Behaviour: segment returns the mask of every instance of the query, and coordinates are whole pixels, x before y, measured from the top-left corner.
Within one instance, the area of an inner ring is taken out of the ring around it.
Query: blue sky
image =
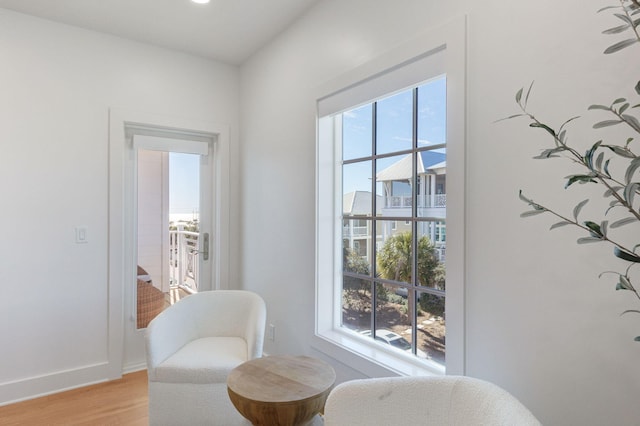
[[[411,147],[412,131],[411,115],[412,103],[412,91],[406,91],[378,101],[378,153],[384,153]],[[440,77],[419,87],[418,102],[418,143],[423,146],[446,142],[446,78]],[[170,153],[170,214],[188,214],[199,210],[199,156],[194,154]],[[371,155],[372,109],[371,104],[343,113],[344,146],[343,151],[344,159],[352,159]],[[367,161],[346,166],[343,171],[343,184],[345,193],[357,190],[371,191],[371,162]],[[378,161],[378,172],[402,158],[397,156]]]
[[[381,154],[411,148],[412,134],[412,91],[408,90],[377,101],[377,153]],[[418,146],[426,146],[446,142],[446,78],[443,76],[418,87]],[[370,104],[343,113],[343,159],[353,159],[371,155],[372,127],[372,107]],[[371,191],[371,161],[343,166],[343,188],[345,193],[357,190]],[[397,156],[378,161],[377,171],[382,170],[402,158],[404,156]]]
[[[170,214],[189,214],[195,211],[199,212],[199,192],[200,156],[195,154],[188,154],[171,152],[169,162]]]

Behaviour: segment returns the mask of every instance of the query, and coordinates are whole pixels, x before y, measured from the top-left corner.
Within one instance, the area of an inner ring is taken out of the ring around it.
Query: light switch
[[[87,226],[79,226],[75,228],[76,244],[88,243],[88,230]]]

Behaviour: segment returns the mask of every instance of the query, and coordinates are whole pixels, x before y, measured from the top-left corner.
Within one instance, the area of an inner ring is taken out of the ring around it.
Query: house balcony
[[[435,194],[433,195],[419,195],[417,199],[418,203],[418,208],[446,208],[446,194]],[[405,196],[387,196],[384,200],[384,209],[405,208],[412,208],[412,196],[407,195]]]
[[[344,226],[343,229],[343,237],[359,237],[368,236],[370,232],[369,227],[365,226],[356,226],[352,227],[348,226]]]
[[[437,194],[435,195],[420,195],[417,199],[418,204],[417,213],[418,217],[440,219],[446,219],[446,194]],[[409,217],[412,215],[412,196],[389,196],[384,198],[382,210],[382,216]]]

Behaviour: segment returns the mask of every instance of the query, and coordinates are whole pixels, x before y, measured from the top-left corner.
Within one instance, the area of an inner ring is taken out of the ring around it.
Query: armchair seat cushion
[[[244,339],[237,337],[205,337],[191,341],[177,351],[156,367],[154,376],[150,381],[170,383],[191,383],[198,384],[225,383],[230,370],[247,360],[247,345]]]

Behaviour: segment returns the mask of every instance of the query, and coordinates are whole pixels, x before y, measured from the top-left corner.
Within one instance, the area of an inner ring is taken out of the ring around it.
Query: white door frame
[[[230,241],[230,216],[229,209],[230,165],[229,126],[204,121],[112,108],[109,112],[109,204],[108,321],[109,326],[108,341],[108,362],[109,379],[120,378],[123,372],[123,360],[125,351],[129,354],[136,353],[140,363],[144,363],[144,353],[140,354],[142,332],[137,331],[136,343],[130,340],[127,333],[131,328],[135,329],[135,321],[130,312],[125,311],[125,283],[135,283],[135,249],[133,205],[131,188],[133,184],[127,174],[127,163],[133,160],[133,150],[128,144],[125,129],[132,127],[158,128],[164,131],[174,131],[180,133],[210,134],[214,140],[212,153],[214,171],[211,186],[213,190],[212,202],[211,245],[210,251],[213,255],[210,259],[212,281],[209,287],[205,285],[203,289],[229,289]],[[130,349],[124,345],[138,346]]]

